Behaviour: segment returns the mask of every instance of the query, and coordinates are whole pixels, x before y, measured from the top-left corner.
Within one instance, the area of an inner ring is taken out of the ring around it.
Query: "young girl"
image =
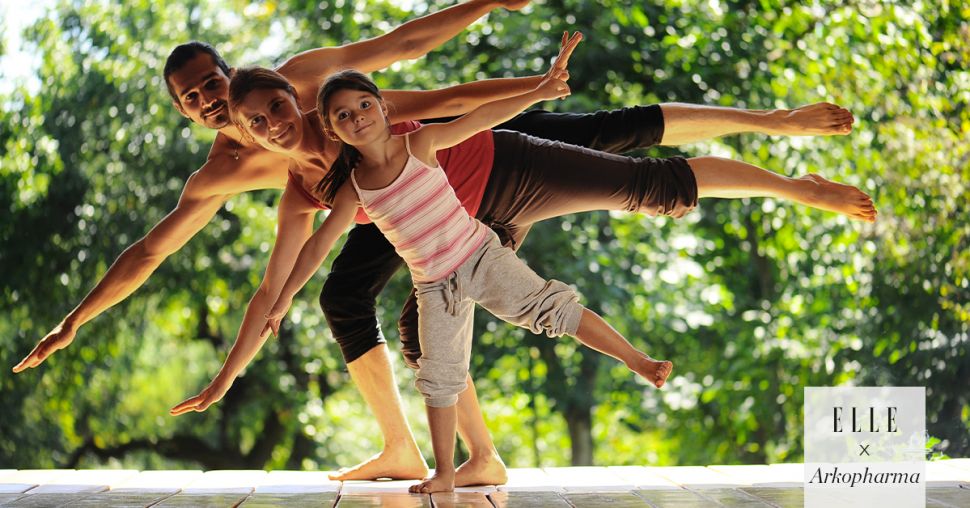
[[[317,188],[334,205],[331,213],[306,244],[277,301],[268,315],[269,325],[276,332],[295,294],[314,274],[344,230],[352,224],[358,206],[362,206],[407,263],[415,283],[419,313],[419,338],[423,355],[419,360],[416,385],[425,398],[436,464],[435,476],[411,488],[413,492],[453,491],[455,470],[453,463],[458,393],[464,390],[471,350],[473,309],[476,302],[504,320],[551,336],[572,335],[585,345],[615,358],[659,388],[671,373],[672,362],[657,361],[637,350],[598,315],[579,304],[577,294],[562,282],[540,278],[500,242],[496,234],[465,211],[436,161],[435,151],[456,144],[511,117],[538,101],[565,97],[570,91],[558,73],[551,73],[534,91],[485,105],[450,123],[425,126],[407,135],[392,136],[379,90],[366,76],[354,71],[344,71],[329,78],[319,92],[319,111],[329,136],[338,138],[348,145],[338,162]]]

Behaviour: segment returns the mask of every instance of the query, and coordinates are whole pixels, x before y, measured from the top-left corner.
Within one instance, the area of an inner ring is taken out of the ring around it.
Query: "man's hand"
[[[208,407],[222,399],[232,383],[223,383],[218,375],[210,384],[197,395],[189,398],[177,405],[170,410],[171,416],[177,416],[192,411],[201,412],[205,411]]]
[[[76,334],[76,328],[72,325],[66,322],[62,322],[44,337],[26,357],[12,369],[14,373],[18,373],[30,368],[36,367],[57,350],[64,349],[72,343]]]

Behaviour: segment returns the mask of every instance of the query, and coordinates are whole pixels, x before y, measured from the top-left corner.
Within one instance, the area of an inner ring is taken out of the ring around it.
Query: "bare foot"
[[[819,209],[831,211],[845,215],[853,219],[869,222],[875,222],[877,212],[870,196],[853,186],[832,182],[817,174],[810,174],[798,179],[807,183],[806,195],[794,199],[798,202]]]
[[[455,485],[455,472],[453,471],[446,473],[437,471],[432,477],[418,484],[413,485],[409,487],[409,493],[415,493],[428,494],[438,492],[450,492],[454,491]]]
[[[341,469],[335,473],[327,476],[332,480],[375,480],[383,478],[398,480],[404,480],[421,479],[427,477],[429,471],[419,450],[415,447],[411,450],[406,449],[410,447],[386,447],[382,452],[355,466]]]
[[[455,478],[455,486],[460,487],[482,485],[501,485],[507,483],[508,479],[506,466],[496,452],[485,455],[480,455],[472,457],[457,468]]]
[[[627,365],[630,369],[654,385],[658,388],[662,387],[672,371],[673,364],[669,361],[658,361],[645,354],[641,353],[642,357],[633,363]]]
[[[766,129],[766,133],[776,135],[798,136],[813,135],[845,135],[851,133],[854,116],[846,109],[831,103],[821,102],[789,110],[779,110],[773,113],[772,117],[777,119],[777,123],[771,128]]]

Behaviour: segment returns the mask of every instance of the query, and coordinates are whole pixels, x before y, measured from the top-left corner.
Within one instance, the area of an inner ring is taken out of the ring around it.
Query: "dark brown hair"
[[[214,47],[207,43],[199,41],[190,41],[190,42],[179,45],[174,48],[168,57],[164,66],[163,75],[169,94],[176,103],[180,104],[179,99],[169,80],[170,76],[181,69],[191,60],[201,53],[208,54],[216,65],[221,69],[226,76],[230,76],[231,70],[229,66]]]
[[[296,91],[290,82],[283,76],[277,72],[263,67],[254,66],[237,69],[230,81],[228,97],[229,106],[231,110],[237,108],[242,101],[252,92],[256,90],[275,89],[284,90],[296,98]]]

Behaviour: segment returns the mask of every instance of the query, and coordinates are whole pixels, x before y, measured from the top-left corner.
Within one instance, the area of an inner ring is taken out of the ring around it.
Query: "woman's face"
[[[246,132],[250,134],[258,144],[269,150],[277,152],[288,152],[297,148],[302,140],[303,128],[303,119],[294,96],[284,89],[256,89],[249,93],[234,110],[233,114]]]
[[[345,89],[335,92],[330,99],[329,109],[327,113],[330,127],[334,134],[347,144],[354,146],[367,144],[382,136],[387,125],[386,114],[383,103],[374,95],[365,91]]]

